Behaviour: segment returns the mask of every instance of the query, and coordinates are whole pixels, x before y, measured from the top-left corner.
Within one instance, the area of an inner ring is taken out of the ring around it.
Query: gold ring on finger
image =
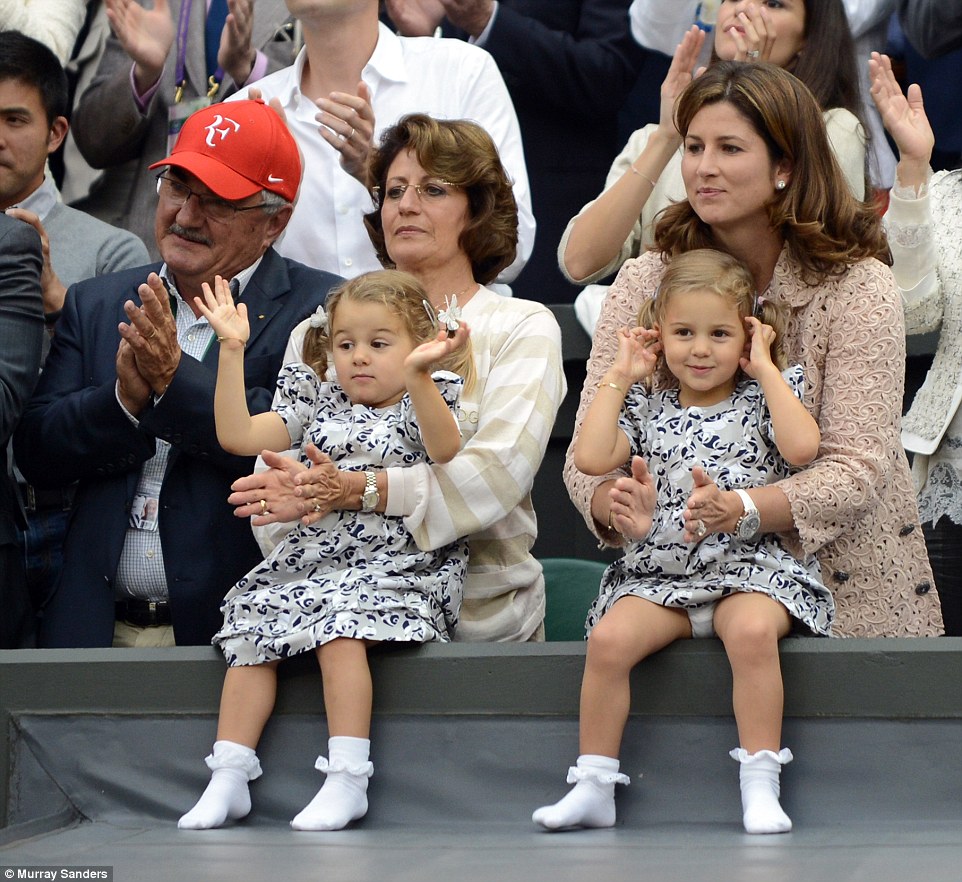
[[[261,515],[264,515],[268,513],[267,503],[265,499],[261,499],[259,500],[261,508]]]

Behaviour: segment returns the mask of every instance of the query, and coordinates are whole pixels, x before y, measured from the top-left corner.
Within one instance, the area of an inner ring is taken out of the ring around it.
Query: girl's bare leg
[[[787,610],[775,600],[761,593],[736,593],[719,602],[714,618],[714,625],[726,648],[733,674],[733,704],[741,747],[731,753],[739,762],[744,827],[748,833],[779,833],[791,830],[792,823],[779,804],[781,766],[792,758],[790,751],[780,749],[784,696],[777,642],[789,632],[791,620]]]
[[[778,751],[780,747],[784,695],[777,641],[789,633],[791,620],[786,608],[765,594],[757,593],[736,593],[721,600],[716,608],[714,619],[715,630],[724,643],[733,674],[733,705],[741,747],[752,753],[762,750]]]
[[[228,820],[234,820],[247,816],[251,807],[248,782],[262,774],[255,749],[272,710],[276,694],[276,661],[258,665],[229,667],[222,691],[217,737],[212,754],[205,760],[212,773],[211,781],[202,796],[192,809],[178,821],[180,829],[208,829],[221,826]]]
[[[329,735],[334,736],[346,736],[369,739],[371,718],[373,689],[367,652],[367,642],[348,638],[338,638],[321,646],[316,651],[321,670]]]
[[[617,601],[591,631],[588,641],[580,704],[580,752],[617,758],[630,706],[630,671],[643,659],[677,640],[691,637],[691,628],[687,614],[684,610],[666,608],[645,599],[628,596]]]
[[[549,829],[577,826],[599,827],[612,826],[615,820],[614,783],[627,783],[627,778],[619,773],[618,755],[630,705],[630,672],[639,661],[678,639],[692,636],[687,612],[666,608],[641,598],[625,597],[615,603],[591,631],[581,692],[580,754],[575,768],[569,770],[569,782],[576,785],[559,803],[537,809],[533,815],[533,821]]]
[[[317,831],[339,830],[363,816],[367,810],[367,785],[374,768],[369,761],[371,712],[373,689],[367,655],[368,642],[347,638],[337,638],[319,647],[317,653],[321,669],[329,733],[329,758],[319,757],[316,767],[328,775],[324,784],[311,802],[291,822],[293,829]]]
[[[221,697],[217,733],[217,739],[234,742],[255,750],[274,706],[277,686],[277,660],[257,665],[229,667],[226,673]]]

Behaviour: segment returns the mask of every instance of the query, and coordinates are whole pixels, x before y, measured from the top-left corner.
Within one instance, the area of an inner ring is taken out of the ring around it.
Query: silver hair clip
[[[422,299],[422,304],[426,313],[435,329],[438,327],[438,318],[436,312],[431,304],[426,299]]]
[[[328,331],[328,319],[323,306],[318,306],[315,312],[310,316],[309,321],[310,327],[313,329],[320,329],[323,331]]]

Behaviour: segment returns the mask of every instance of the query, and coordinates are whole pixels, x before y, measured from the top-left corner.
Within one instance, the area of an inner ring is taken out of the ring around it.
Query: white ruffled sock
[[[260,776],[262,771],[254,749],[229,741],[216,741],[213,746],[213,752],[204,760],[212,773],[210,782],[201,797],[192,809],[178,820],[179,829],[209,829],[222,826],[227,820],[235,820],[245,817],[251,810],[248,782]]]
[[[557,829],[569,827],[609,827],[614,825],[616,817],[614,798],[614,783],[629,784],[629,777],[619,772],[619,759],[598,755],[580,755],[575,766],[568,769],[567,783],[575,785],[570,792],[557,803],[537,809],[532,816],[534,822],[547,829]]]
[[[770,834],[788,832],[792,829],[792,822],[779,804],[781,767],[793,759],[791,751],[786,748],[777,753],[769,750],[763,750],[751,755],[741,747],[730,751],[730,756],[740,763],[740,783],[743,811],[743,822],[746,832],[752,834]]]
[[[373,773],[373,764],[369,762],[370,740],[345,736],[336,736],[329,739],[328,747],[330,758],[318,757],[314,767],[327,774],[326,781],[312,800],[291,822],[292,829],[304,831],[330,831],[343,829],[348,824],[364,816],[368,807],[367,793],[368,781]]]

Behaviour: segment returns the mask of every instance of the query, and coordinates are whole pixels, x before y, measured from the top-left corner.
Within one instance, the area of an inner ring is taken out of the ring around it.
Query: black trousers
[[[934,527],[924,523],[923,530],[937,590],[940,598],[946,636],[962,636],[962,526],[954,523],[947,516],[942,516]]]

